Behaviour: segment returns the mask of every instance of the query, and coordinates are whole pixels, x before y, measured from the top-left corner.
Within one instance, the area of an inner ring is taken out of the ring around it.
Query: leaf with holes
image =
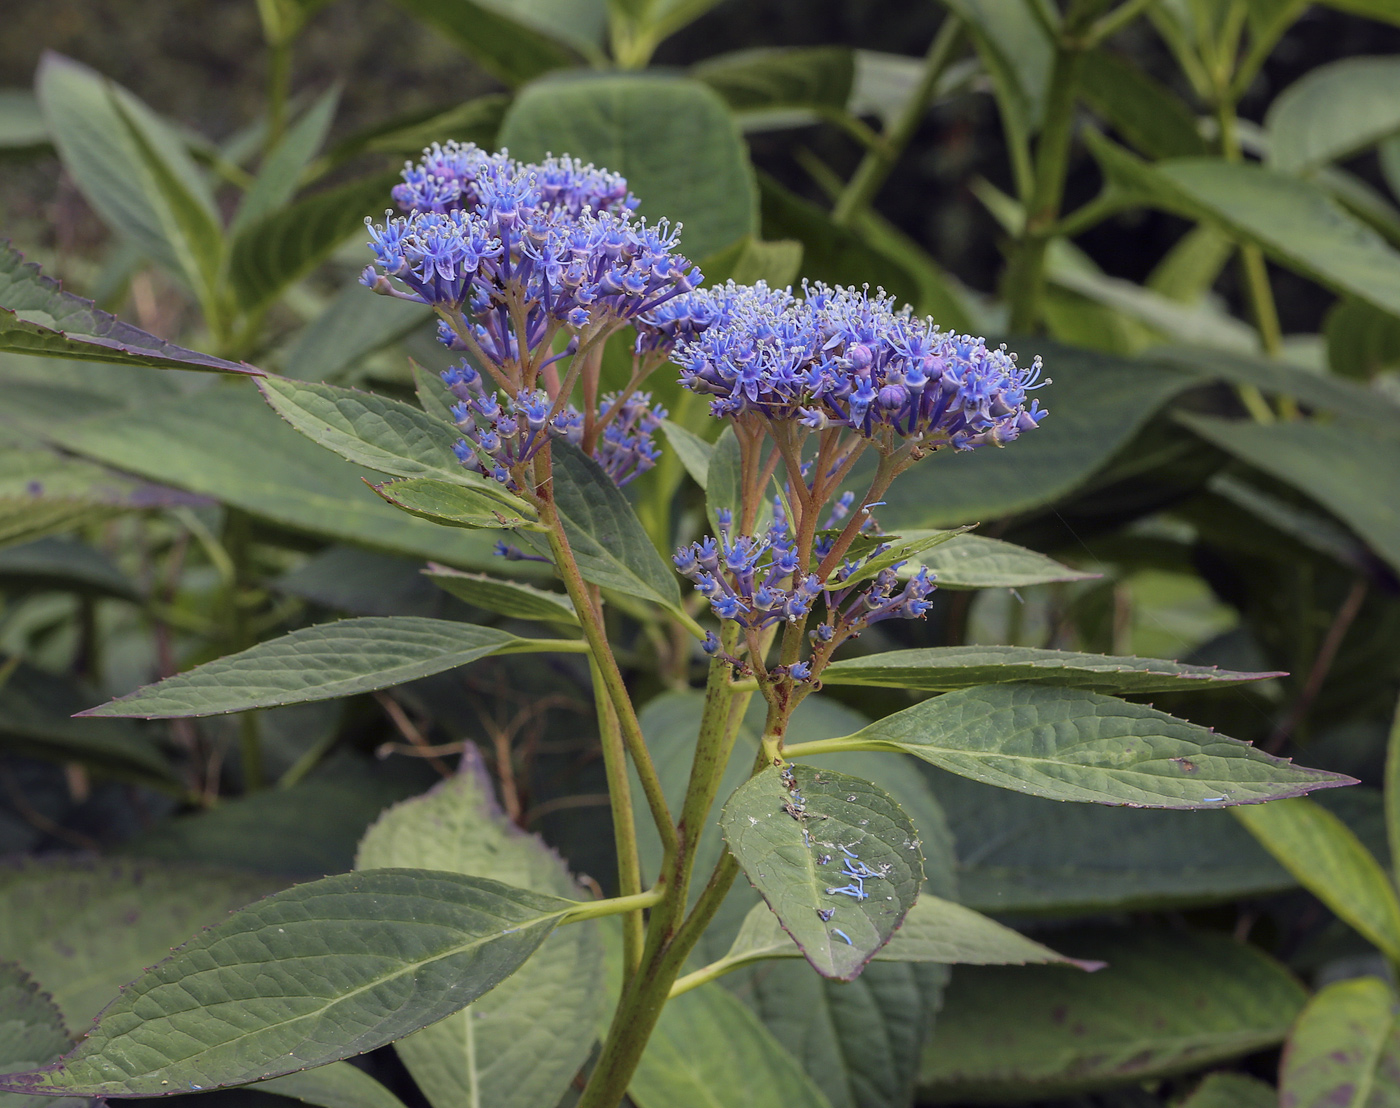
[[[352,618],[302,629],[205,664],[84,712],[82,716],[113,716],[143,718],[172,718],[213,715],[281,705],[332,699],[382,689],[462,666],[491,655],[558,649],[577,652],[582,641],[522,639],[500,630],[456,621],[407,616]]]
[[[1348,776],[1296,766],[1239,741],[1153,709],[1084,690],[1027,685],[993,685],[951,692],[891,715],[848,737],[791,747],[793,756],[856,750],[894,750],[909,753],[948,771],[1004,788],[1053,799],[1159,808],[1200,808],[1262,802],[1356,782]]]
[[[724,806],[721,822],[725,838],[738,863],[819,973],[842,980],[852,980],[891,937],[915,901],[924,876],[918,831],[892,796],[865,780],[832,771],[794,765],[787,783],[778,768],[767,768],[740,787]]]
[[[461,1009],[516,971],[552,932],[573,902],[480,878],[424,870],[394,869],[339,875],[300,885],[255,903],[193,938],[164,962],[142,975],[107,1009],[80,1045],[56,1064],[0,1077],[0,1090],[83,1096],[151,1096],[244,1084],[332,1062],[383,1046]]]

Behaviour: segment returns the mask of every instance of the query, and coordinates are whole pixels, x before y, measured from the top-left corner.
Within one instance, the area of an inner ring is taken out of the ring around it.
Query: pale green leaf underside
[[[578,650],[576,640],[525,640],[496,629],[454,621],[408,616],[352,618],[305,628],[198,667],[90,710],[86,715],[155,718],[214,715],[257,708],[337,698],[394,686],[467,664],[490,655],[551,649]]]
[[[1397,1017],[1397,1000],[1391,989],[1380,978],[1366,977],[1333,983],[1313,997],[1297,1021],[1284,1052],[1280,1070],[1280,1101],[1291,1108],[1382,1108],[1400,1102],[1400,1021]]]
[[[820,744],[822,753],[846,749],[903,750],[954,773],[1005,788],[1055,799],[1145,807],[1186,808],[1260,802],[1355,782],[1346,776],[1296,766],[1244,743],[1147,707],[1086,691],[1026,685],[997,685],[957,691],[928,700],[885,718],[846,739]]]
[[[824,976],[852,980],[892,935],[916,899],[924,876],[918,831],[890,794],[865,780],[829,770],[792,765],[799,800],[786,788],[778,770],[770,768],[746,781],[726,803],[720,818],[726,841],[750,882],[758,889],[810,962]],[[842,871],[848,858],[881,875],[864,879],[866,900],[826,891],[854,884]],[[799,816],[791,814],[784,805],[801,803],[806,810]]]
[[[550,591],[484,574],[473,574],[431,564],[423,573],[437,586],[474,606],[515,618],[565,623],[578,626],[578,616],[567,594]]]
[[[258,1083],[253,1088],[324,1108],[403,1108],[403,1102],[381,1083],[348,1062],[334,1062],[327,1065]]]
[[[990,645],[909,649],[864,656],[832,663],[822,674],[823,683],[907,688],[943,692],[992,684],[1019,682],[1084,689],[1102,693],[1126,695],[1224,687],[1274,677],[1276,673],[1242,673],[1151,658],[1101,655],[1023,647]]]
[[[387,502],[413,515],[444,525],[480,529],[512,529],[530,521],[516,510],[505,505],[500,499],[473,488],[434,478],[408,478],[374,485],[374,491]]]
[[[571,902],[483,879],[433,871],[397,869],[338,875],[302,885],[256,903],[200,934],[132,984],[107,1010],[79,1047],[53,1066],[0,1078],[0,1088],[20,1093],[39,1089],[81,1096],[157,1095],[244,1084],[339,1060],[382,1046],[461,1009],[515,971],[553,930]]]
[[[946,542],[915,554],[911,559],[912,564],[925,567],[935,576],[938,587],[946,589],[1017,588],[1046,583],[1092,579],[1101,575],[1073,569],[1035,551],[999,540],[972,534],[957,534]],[[913,533],[906,530],[900,533],[906,538]]]

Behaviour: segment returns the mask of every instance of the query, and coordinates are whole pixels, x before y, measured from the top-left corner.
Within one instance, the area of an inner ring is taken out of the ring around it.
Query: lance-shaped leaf
[[[572,602],[566,594],[544,590],[525,584],[481,574],[469,573],[430,563],[424,574],[440,588],[477,607],[515,618],[565,623],[577,626],[578,618]]]
[[[954,533],[946,542],[918,552],[911,561],[926,568],[933,574],[940,589],[1014,588],[1046,583],[1093,579],[1102,575],[1073,569],[1037,552],[1009,543],[979,535]],[[908,537],[912,532],[902,530],[901,535]]]
[[[32,1071],[0,1076],[0,1090],[82,1096],[150,1096],[242,1084],[328,1063],[383,1046],[464,1007],[515,971],[556,927],[573,902],[480,878],[426,870],[394,869],[339,875],[301,885],[247,907],[179,948],[172,957],[141,976],[108,1008],[76,1049],[58,1062]]]
[[[714,445],[708,442],[684,427],[670,420],[663,420],[662,430],[672,448],[690,476],[703,490],[707,490],[709,466],[715,449]]]
[[[1352,830],[1334,814],[1310,800],[1299,798],[1236,811],[1235,815],[1298,881],[1322,900],[1329,908],[1394,960],[1400,960],[1400,900],[1385,870]]]
[[[90,360],[154,368],[185,369],[261,376],[263,371],[249,365],[218,358],[169,343],[96,308],[93,302],[64,291],[58,282],[43,275],[37,265],[29,262],[6,241],[0,241],[0,350],[33,355]]]
[[[886,944],[915,901],[924,876],[918,831],[890,794],[865,780],[832,771],[793,765],[790,790],[778,768],[768,768],[741,786],[725,805],[720,822],[732,854],[810,962],[822,975],[848,981],[856,977],[875,953]]]
[[[675,572],[659,554],[622,491],[593,459],[568,442],[556,440],[552,445],[554,499],[581,574],[587,581],[641,599],[677,609],[681,600]]]
[[[552,933],[535,955],[503,984],[460,1012],[397,1043],[396,1049],[435,1108],[531,1108],[559,1102],[592,1049],[605,1000],[603,949],[597,923],[587,922]],[[469,746],[463,772],[423,796],[404,802],[383,815],[362,840],[356,864],[360,870],[410,864],[488,877],[539,892],[580,899],[583,895],[560,859],[539,838],[522,832],[509,821],[494,800],[493,787],[475,750]]]
[[[895,713],[846,738],[791,746],[793,757],[849,750],[894,750],[907,752],[954,773],[1001,787],[1054,799],[1156,808],[1197,808],[1261,802],[1357,782],[1344,775],[1296,766],[1245,743],[1141,705],[1087,691],[1028,685],[994,685],[952,692]]]
[[[1102,963],[1068,958],[970,909],[924,891],[888,943],[874,955],[873,961],[949,964],[1020,965],[1035,963],[1062,963],[1089,970],[1100,968]],[[751,963],[770,959],[803,957],[803,953],[783,927],[776,914],[764,903],[751,908],[730,948],[721,961],[703,971],[710,978],[717,967],[725,973]],[[677,984],[682,992],[686,986],[684,977]]]
[[[942,692],[1000,683],[1021,682],[1092,690],[1097,692],[1127,695],[1225,687],[1280,676],[1273,672],[1257,673],[1235,672],[1159,659],[1101,655],[1023,647],[993,645],[910,649],[863,656],[833,663],[822,674],[823,683],[906,688]]]
[[[925,552],[930,551],[965,533],[971,526],[949,530],[915,530],[903,531],[896,535],[880,536],[877,545],[853,574],[844,581],[856,582],[873,577],[886,568],[907,563]],[[878,555],[872,552],[884,545],[889,548]]]
[[[64,1025],[62,1015],[49,997],[40,992],[38,986],[19,965],[0,961],[0,1068],[14,1070],[38,1067],[70,1049],[72,1040]],[[47,1102],[45,1098],[0,1094],[0,1108],[41,1108]]]
[[[281,379],[267,379],[261,391],[270,405],[294,428],[313,441],[355,463],[401,478],[428,478],[473,489],[532,519],[534,513],[528,504],[506,491],[500,484],[466,468],[452,450],[463,436],[456,427],[437,419],[413,405],[348,388]]]
[[[446,525],[475,529],[512,529],[530,522],[525,516],[503,504],[500,498],[459,484],[433,478],[408,478],[400,480],[371,485],[375,492],[387,502],[413,515]]]
[[[1280,1070],[1280,1103],[1291,1108],[1374,1108],[1400,1102],[1400,1023],[1395,995],[1385,982],[1372,976],[1333,983],[1313,997],[1297,1021],[1284,1052]]]
[[[462,666],[490,655],[553,650],[579,652],[583,641],[522,639],[501,630],[448,620],[399,616],[351,618],[304,629],[203,665],[80,714],[87,716],[162,718],[214,715],[272,706],[338,698],[389,687]]]

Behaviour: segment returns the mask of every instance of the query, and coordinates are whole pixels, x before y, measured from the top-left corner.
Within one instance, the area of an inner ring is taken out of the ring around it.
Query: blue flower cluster
[[[711,413],[720,417],[757,413],[769,420],[796,421],[811,429],[846,428],[890,451],[907,441],[929,448],[949,444],[960,450],[988,444],[1001,446],[1035,427],[1046,414],[1026,395],[1038,386],[1040,359],[1024,370],[1004,347],[990,350],[982,339],[942,332],[928,320],[915,319],[909,310],[896,311],[893,298],[857,289],[822,285],[804,286],[804,297],[763,285],[741,286],[730,283],[722,288],[694,291],[669,310],[705,319],[708,327],[679,334],[671,357],[681,368],[683,385],[711,398]]]
[[[409,214],[388,216],[382,226],[367,220],[376,265],[366,268],[361,282],[379,292],[435,306],[449,323],[444,335],[453,347],[470,349],[495,365],[519,364],[563,327],[587,342],[694,289],[700,275],[677,250],[679,229],[661,220],[653,227],[632,213],[633,201],[622,178],[565,157],[528,165],[476,147],[430,148],[422,164],[408,168],[395,196]]]
[[[922,618],[932,606],[928,598],[936,588],[934,577],[923,566],[911,576],[902,577],[899,571],[908,563],[902,562],[881,569],[868,584],[860,574],[862,565],[885,554],[890,548],[882,543],[862,559],[846,561],[824,590],[828,619],[809,633],[814,646],[820,650],[830,644],[832,649],[848,638],[856,636],[874,623],[893,618]]]
[[[464,363],[441,374],[458,403],[452,409],[453,418],[466,437],[453,448],[461,463],[519,492],[510,470],[529,461],[541,449],[550,433],[582,446],[585,417],[572,405],[561,405],[557,413],[546,391],[534,390],[510,397],[488,392],[479,372]],[[652,438],[667,414],[664,408],[652,408],[650,393],[637,393],[620,401],[615,393],[600,397],[599,409],[604,428],[591,453],[617,485],[623,486],[654,465],[660,454]]]

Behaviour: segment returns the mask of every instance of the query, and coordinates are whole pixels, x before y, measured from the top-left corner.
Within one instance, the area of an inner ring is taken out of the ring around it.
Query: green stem
[[[267,132],[264,149],[271,151],[281,139],[286,129],[291,80],[293,38],[289,35],[270,44],[268,62],[268,85]]]
[[[251,545],[251,518],[240,509],[228,508],[226,512],[222,545],[227,552],[232,572],[226,588],[226,606],[232,651],[241,651],[254,645],[254,638],[243,602],[244,590],[252,586]],[[240,751],[246,792],[261,790],[265,782],[261,744],[261,731],[257,711],[248,711],[240,714],[238,723]]]
[[[1039,322],[1045,282],[1044,271],[1046,250],[1058,220],[1068,168],[1078,84],[1086,53],[1072,30],[1066,29],[1057,42],[1047,95],[1043,128],[1036,150],[1034,177],[1023,226],[1012,253],[1006,277],[1010,332],[1029,333]]]
[[[619,914],[631,915],[653,906],[662,899],[663,894],[656,889],[630,895],[579,904],[569,910],[562,921],[563,925]]]
[[[626,752],[616,711],[606,690],[596,661],[589,658],[616,846],[619,891],[625,898],[641,893],[640,859],[626,761]],[[629,979],[640,964],[644,940],[644,921],[642,912],[640,908],[627,912],[623,918],[624,979]]]
[[[836,202],[832,212],[832,221],[846,227],[871,204],[922,120],[938,81],[950,62],[959,44],[963,27],[959,18],[950,13],[945,18],[926,55],[924,68],[919,81],[879,146],[869,147],[855,173]]]

